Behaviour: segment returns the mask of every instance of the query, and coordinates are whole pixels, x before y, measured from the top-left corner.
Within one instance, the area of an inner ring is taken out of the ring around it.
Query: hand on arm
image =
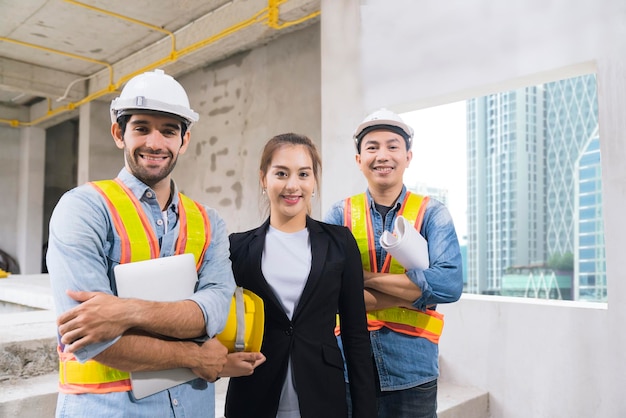
[[[98,355],[93,358],[103,364],[122,370],[131,372],[136,371],[147,371],[162,370],[182,367],[189,368],[199,377],[210,382],[216,381],[226,362],[227,350],[216,338],[210,339],[201,344],[189,341],[177,341],[165,340],[143,334],[130,334],[124,336],[114,344]]]
[[[70,291],[66,293],[81,304],[60,315],[57,320],[58,329],[61,336],[61,342],[66,345],[66,352],[73,352],[90,344],[114,339],[130,329],[136,328],[151,333],[181,339],[198,337],[205,334],[204,319],[202,312],[196,303],[188,300],[175,302],[155,302],[136,299],[123,299],[103,292]]]

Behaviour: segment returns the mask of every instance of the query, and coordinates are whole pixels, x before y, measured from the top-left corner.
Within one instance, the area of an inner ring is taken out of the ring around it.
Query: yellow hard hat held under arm
[[[224,330],[216,336],[221,343],[228,348],[230,353],[243,351],[250,352],[260,352],[264,331],[264,304],[262,299],[250,290],[241,287],[237,287],[234,294],[226,324]]]

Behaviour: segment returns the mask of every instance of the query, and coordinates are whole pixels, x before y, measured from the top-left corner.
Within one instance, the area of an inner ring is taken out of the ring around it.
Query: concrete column
[[[42,236],[43,202],[45,159],[45,130],[37,127],[27,127],[21,129],[20,138],[20,155],[17,221],[17,234],[16,238],[17,246],[16,255],[23,275],[41,273]]]
[[[366,114],[369,109],[364,109],[362,95],[360,39],[360,2],[340,2],[333,0],[322,0],[321,63],[321,96],[322,110],[321,127],[322,139],[321,154],[324,168],[323,173],[321,197],[322,214],[325,214],[334,202],[353,194],[365,191],[366,183],[355,162],[355,146],[351,139],[353,131]]]
[[[79,109],[79,124],[78,151],[77,174],[77,184],[79,185],[89,181],[89,172],[90,156],[89,152],[90,128],[91,124],[90,120],[91,106],[91,102],[82,105]]]
[[[81,106],[80,111],[79,137],[78,144],[78,167],[77,184],[81,185],[89,181],[114,178],[124,164],[123,153],[115,145],[110,133],[111,125],[109,113],[109,102],[99,101],[93,101]]]

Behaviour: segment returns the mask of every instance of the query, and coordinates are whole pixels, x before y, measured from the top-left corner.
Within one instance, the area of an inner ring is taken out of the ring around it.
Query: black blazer
[[[267,359],[251,376],[231,378],[226,397],[225,417],[230,418],[263,418],[276,416],[282,387],[287,371],[288,357],[292,358],[292,369],[302,418],[346,418],[347,406],[342,357],[334,332],[337,311],[341,318],[341,333],[349,376],[354,418],[376,417],[376,398],[372,357],[363,296],[363,271],[360,254],[354,237],[346,227],[322,223],[306,217],[312,253],[311,270],[299,302],[290,321],[278,300],[263,276],[261,269],[261,260],[269,218],[260,228],[230,235],[231,257],[235,279],[238,285],[253,291],[265,301],[265,332],[261,350]]]

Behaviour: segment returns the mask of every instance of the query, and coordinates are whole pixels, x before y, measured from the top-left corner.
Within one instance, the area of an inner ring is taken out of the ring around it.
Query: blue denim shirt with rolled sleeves
[[[444,205],[435,199],[429,198],[420,232],[428,243],[430,267],[425,270],[408,270],[405,275],[423,291],[421,297],[413,302],[413,307],[417,309],[435,308],[437,304],[458,301],[463,287],[461,254],[457,236],[450,213]],[[394,332],[385,327],[369,333],[382,391],[388,391],[406,389],[433,381],[439,377],[438,356],[438,346],[427,339]],[[379,239],[384,231],[393,231],[394,222],[407,191],[404,185],[402,192],[394,205],[384,218],[376,208],[370,193],[366,191],[367,201],[369,205],[374,230],[377,262],[380,271],[387,253],[380,244]],[[340,225],[344,223],[344,200],[334,203],[324,218],[325,222]]]
[[[79,304],[66,294],[66,289],[116,293],[112,269],[120,262],[120,239],[113,225],[105,201],[91,185],[82,185],[64,194],[56,206],[51,219],[47,261],[56,312],[60,314]],[[201,379],[196,379],[140,400],[134,399],[129,392],[71,395],[59,394],[57,416],[118,416],[121,410],[126,416],[149,417],[214,417],[214,386]],[[225,222],[214,209],[206,207],[211,229],[211,241],[199,270],[197,290],[190,299],[196,302],[204,315],[207,336],[213,336],[222,330],[225,324],[235,286],[229,255],[229,241]],[[175,185],[171,203],[166,210],[166,223],[154,191],[123,168],[117,175],[139,200],[160,243],[160,257],[173,256],[179,231],[178,212],[178,190]],[[82,362],[91,359],[116,342],[119,337],[109,341],[92,344],[76,352],[75,357]]]

